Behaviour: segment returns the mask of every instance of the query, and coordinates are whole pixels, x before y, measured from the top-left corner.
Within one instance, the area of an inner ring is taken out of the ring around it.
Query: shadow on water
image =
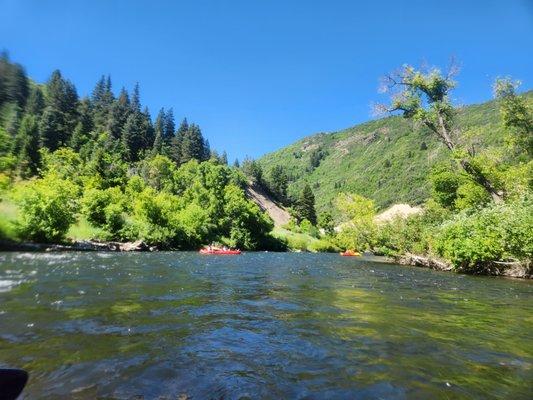
[[[379,263],[371,259],[344,258],[333,255],[251,253],[236,257],[208,257],[190,253],[165,252],[146,254],[76,253],[0,253],[0,366],[22,367],[31,373],[26,395],[30,398],[70,399],[117,398],[243,399],[248,398],[364,399],[463,398],[530,398],[533,388],[533,286],[530,282],[465,276]]]

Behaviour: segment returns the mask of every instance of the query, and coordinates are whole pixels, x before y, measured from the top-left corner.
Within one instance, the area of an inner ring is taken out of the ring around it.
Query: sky
[[[161,107],[173,108],[176,119],[186,118],[199,124],[214,149],[227,151],[231,160],[247,155],[256,158],[313,133],[339,130],[373,118],[372,103],[387,101],[378,91],[380,77],[404,64],[446,66],[453,56],[462,67],[453,99],[458,105],[482,102],[491,98],[491,84],[496,77],[509,75],[522,81],[524,89],[533,89],[533,0],[415,0],[411,1],[299,0],[168,1],[158,0],[98,0],[84,1],[0,0],[0,48],[8,51],[12,60],[21,63],[34,80],[45,83],[53,69],[60,69],[65,77],[74,82],[80,95],[89,95],[101,74],[110,74],[116,93],[123,86],[130,89],[139,81],[142,102],[150,108],[153,118]]]

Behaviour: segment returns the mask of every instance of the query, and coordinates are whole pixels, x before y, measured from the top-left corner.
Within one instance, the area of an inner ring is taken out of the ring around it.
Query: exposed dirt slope
[[[288,223],[290,219],[289,213],[283,208],[272,200],[269,195],[256,185],[248,185],[246,189],[246,193],[250,199],[256,203],[263,211],[267,212],[274,222],[276,227],[281,227]]]
[[[405,218],[411,215],[418,214],[422,212],[422,207],[412,207],[407,204],[395,204],[375,217],[375,221],[379,223],[382,222],[387,222],[399,217],[400,218]]]

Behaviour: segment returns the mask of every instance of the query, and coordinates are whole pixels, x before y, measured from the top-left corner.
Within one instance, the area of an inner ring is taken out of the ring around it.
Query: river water
[[[248,253],[241,256],[200,256],[195,253],[163,252],[149,253],[0,253],[0,366],[20,367],[30,371],[30,382],[24,393],[27,399],[270,399],[487,399],[491,398],[532,399],[533,389],[533,282],[468,276],[381,263],[371,258],[353,258],[327,254]]]

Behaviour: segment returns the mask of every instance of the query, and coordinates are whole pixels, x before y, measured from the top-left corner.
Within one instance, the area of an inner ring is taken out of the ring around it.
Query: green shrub
[[[533,204],[530,199],[524,198],[516,202],[505,204],[493,205],[470,214],[463,211],[441,227],[435,239],[435,249],[438,254],[451,261],[457,269],[472,272],[480,272],[490,267],[491,262],[501,260],[531,260],[533,256]]]
[[[319,234],[319,232],[317,228],[308,220],[307,219],[303,219],[300,223],[300,232],[305,233],[313,237],[317,238]]]
[[[427,252],[429,247],[427,236],[427,231],[429,226],[422,216],[413,216],[406,218],[396,218],[383,224],[378,227],[376,237],[374,251],[378,254],[393,256],[408,253],[423,254]]]
[[[105,219],[105,223],[102,227],[111,239],[121,239],[123,235],[122,234],[122,230],[125,225],[125,219],[124,215],[123,208],[120,204],[111,203],[105,207],[104,213]]]
[[[143,239],[150,243],[169,246],[173,247],[178,245],[182,235],[179,228],[175,222],[173,214],[178,212],[177,205],[178,201],[176,196],[163,192],[157,192],[151,188],[147,188],[140,193],[134,201],[131,224],[128,229],[128,235],[131,239],[136,238]]]
[[[457,194],[454,205],[456,210],[462,210],[470,208],[481,207],[486,205],[490,203],[491,199],[489,195],[485,189],[479,185],[471,181],[467,181],[457,188]]]
[[[69,228],[75,221],[75,214],[78,206],[77,197],[78,188],[72,183],[53,174],[49,174],[42,178],[26,182],[16,188],[15,199],[20,211],[17,223],[17,227],[21,238],[38,241],[49,242],[62,241]]]
[[[327,240],[322,239],[320,240],[314,241],[309,244],[308,249],[309,251],[314,252],[335,252],[339,250],[336,246]]]
[[[120,239],[121,235],[121,230],[124,226],[125,222],[124,215],[124,209],[125,197],[119,187],[113,187],[103,190],[92,188],[86,190],[81,202],[82,204],[82,212],[89,223],[96,227],[104,229],[106,233],[106,238],[111,239]]]

